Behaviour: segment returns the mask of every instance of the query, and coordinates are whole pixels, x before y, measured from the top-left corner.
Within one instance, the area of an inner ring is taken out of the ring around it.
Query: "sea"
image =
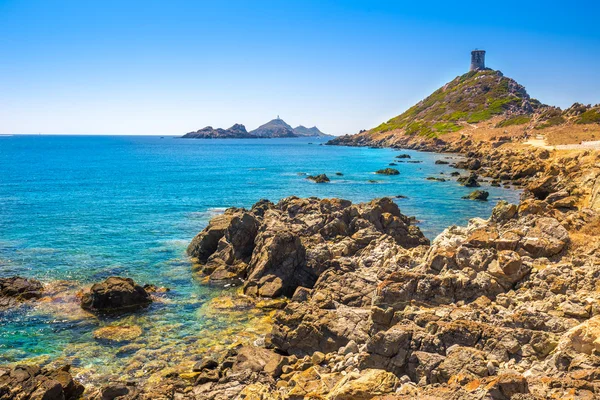
[[[49,296],[34,304],[0,311],[0,364],[33,362],[45,365],[71,364],[81,381],[93,384],[108,379],[144,380],[194,362],[203,354],[243,341],[259,340],[269,325],[271,314],[254,311],[235,288],[210,286],[194,273],[185,251],[191,239],[208,224],[209,219],[230,207],[250,207],[260,199],[279,200],[289,196],[330,198],[335,197],[361,202],[384,196],[393,197],[404,214],[416,217],[418,227],[431,239],[453,224],[464,225],[473,217],[487,218],[498,200],[518,202],[519,190],[481,185],[491,194],[486,202],[461,199],[474,189],[462,187],[450,174],[457,170],[435,161],[456,162],[460,156],[403,150],[329,146],[323,138],[255,139],[182,139],[170,136],[119,136],[15,135],[0,137],[0,278],[17,275],[39,279],[47,285]],[[147,310],[118,317],[96,316],[80,311],[78,300],[82,288],[111,276],[127,276],[138,282],[171,289]],[[94,331],[102,326],[139,325],[143,335],[126,343],[94,339]],[[400,174],[392,177],[374,173],[394,162]],[[332,180],[318,185],[305,177],[324,173]],[[399,154],[408,154],[410,158],[396,159]],[[447,181],[428,180],[430,176]]]

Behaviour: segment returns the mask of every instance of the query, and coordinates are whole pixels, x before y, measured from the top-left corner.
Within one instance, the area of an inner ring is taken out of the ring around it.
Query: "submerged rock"
[[[142,330],[139,326],[135,325],[130,325],[126,326],[108,326],[100,328],[94,331],[93,335],[96,340],[112,342],[126,342],[131,341],[137,338],[142,335]]]
[[[445,182],[446,180],[445,178],[433,177],[427,177],[426,180],[442,182]]]
[[[138,285],[130,278],[114,277],[109,277],[104,282],[95,284],[87,291],[83,295],[81,301],[81,307],[86,310],[98,312],[113,312],[124,311],[148,306],[152,301],[151,297],[142,286]]]

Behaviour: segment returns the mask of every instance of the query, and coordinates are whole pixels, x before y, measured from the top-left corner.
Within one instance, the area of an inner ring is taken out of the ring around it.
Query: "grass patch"
[[[558,115],[559,116],[554,116],[549,118],[549,119],[535,127],[536,130],[544,129],[555,126],[560,125],[566,122],[566,121],[562,116]]]
[[[495,128],[501,128],[510,126],[519,125],[525,124],[531,121],[531,117],[528,115],[519,115],[504,120],[497,124]]]
[[[439,122],[434,124],[434,127],[437,132],[444,133],[448,133],[455,132],[460,130],[464,127],[462,126],[452,122]]]
[[[600,123],[600,112],[597,110],[588,110],[580,115],[578,119],[576,121],[577,124],[585,124]]]

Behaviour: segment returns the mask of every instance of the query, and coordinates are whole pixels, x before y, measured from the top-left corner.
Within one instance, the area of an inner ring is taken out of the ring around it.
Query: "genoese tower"
[[[486,69],[485,64],[485,57],[486,51],[484,50],[476,50],[478,49],[471,51],[471,58],[470,71],[475,71],[484,70]]]

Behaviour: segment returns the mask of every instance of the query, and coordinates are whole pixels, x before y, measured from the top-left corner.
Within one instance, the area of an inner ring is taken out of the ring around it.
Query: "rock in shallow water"
[[[386,169],[381,169],[377,171],[376,170],[376,174],[385,175],[399,175],[400,173],[397,169],[391,168],[384,168]]]
[[[137,284],[131,278],[111,277],[100,283],[94,284],[88,291],[83,294],[81,302],[81,307],[89,311],[102,312],[119,312],[144,307],[150,304],[152,300],[150,296],[143,287]]]
[[[306,179],[310,180],[316,183],[326,183],[330,182],[330,180],[327,176],[326,174],[318,174],[320,175],[308,176]]]
[[[475,190],[468,195],[462,197],[463,199],[474,200],[483,201],[487,201],[487,200],[489,196],[489,192],[480,190]]]
[[[9,306],[20,301],[25,301],[34,299],[38,299],[42,297],[43,287],[41,283],[37,280],[14,276],[15,277],[4,278],[0,278],[0,307]]]

